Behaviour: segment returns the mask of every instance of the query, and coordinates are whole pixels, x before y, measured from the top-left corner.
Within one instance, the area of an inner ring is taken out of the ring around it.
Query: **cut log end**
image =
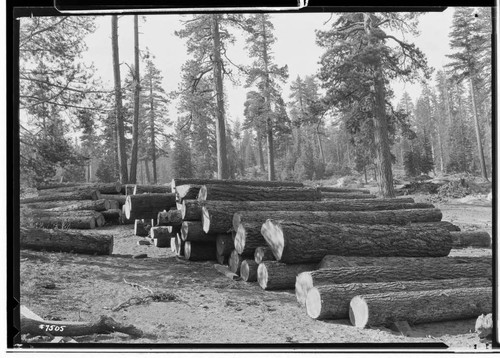
[[[181,232],[181,239],[185,242],[188,235],[188,222],[184,221],[182,224],[180,234]]]
[[[204,233],[205,231],[207,234],[210,228],[210,216],[209,212],[206,207],[202,207],[202,217],[201,219]],[[201,193],[201,190],[200,191]]]
[[[363,298],[359,296],[356,296],[351,299],[349,310],[349,318],[352,325],[359,328],[364,328],[367,326],[369,315],[369,309],[367,304]]]
[[[267,288],[268,276],[268,272],[266,267],[265,264],[261,263],[262,264],[259,264],[257,271],[257,280],[259,284],[260,287],[265,290]]]
[[[313,288],[314,284],[313,283],[313,279],[310,273],[311,272],[303,272],[299,274],[298,274],[296,279],[295,290],[297,300],[301,306],[306,304],[306,298],[309,290]]]
[[[312,288],[311,288],[307,294],[306,301],[306,309],[308,316],[314,319],[316,319],[320,316],[321,312],[321,306],[322,304],[321,295],[318,289],[314,287]]]
[[[207,187],[204,185],[202,185],[199,191],[198,198],[198,200],[202,201],[206,200],[207,196]]]
[[[191,257],[191,242],[189,241],[185,241],[184,244],[184,254],[185,258],[189,260]]]
[[[262,236],[263,236],[271,249],[275,257],[278,261],[280,260],[283,252],[284,246],[284,235],[279,223],[275,222],[269,218],[262,226],[261,231]]]
[[[253,282],[257,281],[257,269],[258,265],[256,264],[254,260],[245,260],[241,263],[240,272],[240,277],[246,282]]]

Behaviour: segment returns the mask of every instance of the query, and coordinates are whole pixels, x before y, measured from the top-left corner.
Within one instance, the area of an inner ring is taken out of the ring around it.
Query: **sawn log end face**
[[[283,231],[279,223],[272,220],[268,218],[262,226],[261,233],[271,249],[275,258],[279,261],[281,259],[285,244]]]
[[[368,322],[369,310],[368,306],[365,301],[361,296],[356,296],[351,299],[349,310],[349,318],[352,325],[359,328],[365,328]]]

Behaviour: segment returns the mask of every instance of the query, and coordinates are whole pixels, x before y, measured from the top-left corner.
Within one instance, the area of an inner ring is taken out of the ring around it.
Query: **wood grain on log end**
[[[170,245],[171,251],[175,253],[176,249],[176,243],[175,245],[176,237],[174,236],[173,235],[170,239]]]
[[[244,281],[249,282],[256,282],[257,280],[257,271],[258,265],[254,260],[248,259],[244,260],[241,264],[240,271],[240,276]]]
[[[306,301],[306,309],[308,316],[314,319],[316,319],[320,316],[321,312],[321,306],[322,304],[321,295],[317,288],[313,287],[314,288],[311,288],[307,294]]]
[[[306,302],[306,298],[309,290],[313,288],[313,279],[310,273],[311,272],[302,272],[297,275],[295,287],[295,291],[297,300],[299,304],[303,306]]]
[[[283,232],[280,227],[278,223],[268,218],[262,226],[261,233],[271,249],[275,258],[279,261],[282,255],[284,247],[284,237]]]
[[[356,296],[351,299],[349,311],[349,318],[352,325],[359,328],[365,328],[368,322],[369,314],[369,310],[368,306],[362,296]]]
[[[276,260],[273,253],[272,254],[272,250],[268,247],[261,246],[261,247],[256,248],[254,254],[254,259],[257,264],[259,264],[263,261],[274,261]]]
[[[210,214],[206,207],[202,207],[201,212],[202,212],[201,219],[202,224],[204,233],[205,232],[208,232],[210,228]]]
[[[266,265],[264,263],[260,263],[257,269],[257,280],[259,284],[259,285],[262,289],[266,290],[267,286],[268,278],[268,273]]]

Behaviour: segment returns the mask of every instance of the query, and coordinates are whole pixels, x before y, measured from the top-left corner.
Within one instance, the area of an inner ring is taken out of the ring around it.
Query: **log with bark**
[[[247,259],[242,261],[240,268],[240,277],[246,282],[256,282],[257,280],[257,271],[258,265],[254,260],[250,259]]]
[[[353,193],[370,194],[370,191],[366,189],[354,189],[348,188],[330,187],[319,186],[317,187],[321,192],[332,193]]]
[[[241,222],[255,222],[259,221],[263,223],[268,219],[294,221],[302,223],[315,222],[340,223],[380,224],[403,225],[420,222],[439,222],[442,218],[442,212],[438,209],[405,209],[402,210],[364,211],[359,212],[347,211],[243,211],[234,213],[232,223],[233,230],[237,230]]]
[[[26,204],[43,202],[62,201],[67,201],[90,200],[97,200],[101,199],[101,195],[99,191],[90,189],[88,190],[81,190],[72,192],[56,194],[22,199],[20,201],[21,204]]]
[[[42,183],[36,186],[37,191],[38,190],[44,190],[62,188],[80,186],[85,186],[89,184],[90,183],[82,182],[49,182],[47,183]]]
[[[64,193],[77,191],[84,190],[98,190],[102,194],[117,194],[121,192],[122,188],[121,183],[117,182],[115,183],[75,183],[75,185],[64,186],[60,187],[55,187],[42,189],[38,189],[38,195],[43,196],[52,195],[58,193]]]
[[[132,195],[134,195],[146,193],[159,193],[157,194],[166,193],[170,193],[172,192],[170,184],[160,185],[138,184],[134,184],[136,185],[133,185]]]
[[[407,225],[412,226],[416,229],[423,228],[425,229],[430,228],[440,228],[446,230],[450,232],[458,232],[462,230],[458,227],[458,226],[451,223],[452,222],[444,221],[439,221],[437,222],[426,222],[410,223]]]
[[[202,242],[184,241],[184,254],[185,258],[191,261],[216,261],[216,250],[214,242]]]
[[[261,233],[262,223],[260,220],[255,222],[247,222],[240,224],[237,229],[236,234],[234,238],[234,246],[236,251],[241,255],[250,256],[254,256],[255,249],[260,246],[266,245],[266,242],[264,238]]]
[[[201,203],[197,200],[184,200],[181,204],[181,216],[183,220],[190,221],[201,221],[202,217],[202,208]]]
[[[234,249],[234,241],[231,234],[219,234],[217,235],[216,236],[216,248],[217,252],[219,255],[228,257]]]
[[[104,218],[106,224],[118,225],[121,224],[122,220],[121,215],[122,217],[122,211],[119,209],[110,209],[108,210],[99,212],[101,213]]]
[[[175,194],[169,193],[163,194],[145,194],[131,195],[127,196],[126,202],[124,206],[126,218],[129,219],[134,216],[137,218],[148,219],[157,218],[158,212],[165,210],[169,210],[176,207],[175,198]]]
[[[147,230],[144,222],[140,219],[136,219],[134,223],[134,235],[137,236],[144,237],[148,236],[148,230]]]
[[[302,183],[293,182],[277,181],[264,181],[246,180],[214,179],[205,179],[183,178],[172,178],[171,188],[173,193],[177,186],[189,184],[202,185],[210,184],[229,185],[257,186],[260,187],[305,187]]]
[[[23,249],[70,252],[86,254],[107,255],[111,255],[113,248],[113,236],[94,232],[86,232],[78,230],[63,230],[34,228],[20,228],[20,248]]]
[[[460,278],[456,279],[449,279],[414,281],[403,281],[383,282],[363,283],[357,282],[345,284],[336,284],[313,287],[308,291],[305,303],[307,313],[311,318],[323,320],[324,319],[345,319],[349,318],[349,305],[352,298],[359,295],[388,292],[417,291],[457,288],[484,287],[491,287],[492,283],[486,278]]]
[[[157,225],[162,226],[178,226],[182,225],[182,221],[181,212],[180,210],[172,209],[168,211],[165,210],[161,212],[158,213],[157,218]]]
[[[191,184],[185,184],[187,185],[182,185],[176,186],[175,190],[177,201],[182,203],[185,200],[196,200],[198,197],[199,192],[201,187],[201,185]]]
[[[257,264],[259,264],[264,261],[274,261],[276,260],[273,253],[271,249],[266,245],[267,246],[261,246],[256,248],[254,254],[254,259]]]
[[[202,213],[201,220],[204,232],[211,234],[222,234],[230,232],[232,230],[232,226],[231,222],[226,219],[233,214],[227,210],[216,209],[216,210],[213,209],[209,211],[206,207],[202,207],[201,210]]]
[[[317,201],[321,200],[321,195],[319,191],[314,188],[301,188],[279,187],[259,187],[232,185],[225,185],[210,184],[201,186],[197,200],[206,201],[278,201]]]
[[[352,193],[332,192],[328,192],[320,191],[322,200],[326,200],[347,199],[365,199],[376,198],[376,195],[371,194],[357,193]]]
[[[114,200],[108,200],[110,208],[111,209],[121,209],[121,206],[118,201]]]
[[[123,206],[125,204],[127,195],[113,194],[103,194],[101,195],[102,199],[113,200],[118,202],[120,206]]]
[[[171,234],[166,227],[158,226],[154,226],[156,227],[151,227],[149,233],[149,237],[153,239],[170,239],[170,238],[172,235]]]
[[[184,241],[202,241],[215,242],[217,235],[212,234],[208,234],[204,232],[201,222],[197,221],[183,221],[181,228],[181,236]]]
[[[70,211],[59,212],[59,211],[32,210],[28,212],[24,212],[23,215],[28,216],[33,220],[33,223],[42,227],[51,228],[82,229],[92,229],[103,226],[105,222],[103,215],[98,212],[90,210]]]
[[[417,209],[427,209],[434,208],[433,204],[423,203],[411,203],[403,201],[399,199],[374,199],[360,200],[355,199],[351,200],[341,200],[328,202],[324,201],[312,202],[298,201],[205,201],[197,204],[205,208],[202,215],[195,216],[196,220],[202,220],[202,216],[204,221],[208,222],[207,225],[224,229],[229,222],[228,229],[232,228],[232,221],[234,213],[241,211],[298,211],[302,212],[317,211],[354,211],[358,212],[388,210]],[[186,210],[190,207],[192,207],[190,203],[186,203]],[[211,212],[215,212],[219,213],[216,218]]]
[[[98,200],[83,200],[78,202],[49,209],[46,210],[51,211],[75,211],[84,210],[103,211],[111,209],[109,200],[105,199],[100,199]]]
[[[107,316],[101,316],[96,322],[74,321],[45,320],[35,314],[24,306],[21,306],[20,314],[21,334],[28,334],[41,336],[49,334],[52,336],[84,336],[96,334],[108,334],[114,332],[124,333],[134,337],[143,337],[143,332],[132,325],[124,325]]]
[[[230,255],[228,261],[228,265],[230,270],[236,274],[240,275],[240,271],[241,265],[242,262],[247,259],[251,259],[251,257],[247,256],[243,256],[237,253],[236,250],[233,250]]]
[[[296,278],[299,273],[308,271],[315,270],[317,266],[316,264],[296,264],[298,265],[280,263],[276,261],[264,261],[259,264],[257,271],[257,276],[260,287],[266,290],[284,290],[293,289],[295,286]]]
[[[432,257],[385,257],[351,256],[346,256],[326,255],[321,261],[318,266],[319,269],[334,267],[345,267],[368,266],[401,266],[414,265],[437,266],[435,267],[446,266],[452,264],[469,264],[480,263],[492,265],[493,263],[491,256],[480,256],[476,257],[458,256]]]
[[[406,321],[410,324],[414,324],[474,318],[481,314],[487,313],[492,310],[493,295],[491,287],[478,287],[474,288],[459,288],[404,292],[392,292],[355,296],[350,303],[349,314],[351,323],[357,327],[364,328],[368,326],[387,326],[397,321]]]
[[[491,279],[492,273],[492,268],[490,264],[482,263],[458,264],[426,265],[422,264],[401,266],[373,266],[351,267],[333,267],[326,269],[321,269],[314,271],[302,272],[297,276],[295,286],[295,291],[298,302],[302,305],[304,305],[309,290],[313,287],[323,285],[352,283],[359,282],[363,283],[376,282],[409,281],[463,278],[486,278]]]
[[[262,226],[262,234],[277,260],[286,263],[295,263],[320,262],[325,255],[362,256],[396,256],[415,257],[432,256],[448,256],[452,246],[452,239],[449,232],[440,228],[427,228],[408,226],[384,225],[365,225],[317,223],[310,223],[304,224],[296,222],[291,222],[267,220]]]
[[[473,232],[455,232],[451,233],[453,240],[453,248],[475,247],[479,247],[490,248],[491,246],[491,239],[490,235],[486,232],[475,231]]]

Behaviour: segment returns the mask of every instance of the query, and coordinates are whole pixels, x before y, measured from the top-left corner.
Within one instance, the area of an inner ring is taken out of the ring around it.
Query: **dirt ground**
[[[200,343],[223,344],[274,344],[297,343],[303,344],[443,342],[453,350],[483,350],[490,348],[474,332],[475,319],[428,324],[415,325],[410,338],[384,327],[361,329],[352,326],[348,320],[318,321],[311,319],[297,303],[293,291],[264,292],[257,284],[231,280],[214,269],[214,262],[190,262],[177,258],[170,248],[137,245],[138,237],[133,236],[133,225],[123,225],[97,229],[114,235],[115,242],[112,256],[93,256],[64,253],[51,253],[22,250],[20,270],[21,303],[43,318],[54,320],[92,321],[105,314],[124,324],[132,324],[146,333],[145,337],[136,339],[120,333],[75,337],[76,341],[83,343],[195,344]],[[492,233],[492,206],[487,201],[478,199],[471,202],[457,200],[434,204],[443,211],[443,220],[451,221],[465,230],[485,230]],[[491,249],[468,249],[452,250],[451,255],[474,256],[491,256]],[[148,300],[149,290],[135,287],[129,283],[136,283],[148,288],[163,298],[158,301]],[[48,338],[23,336],[23,342],[47,342]],[[145,252],[149,257],[142,259],[133,259],[132,255]],[[55,288],[45,288],[51,283],[55,284]],[[416,201],[426,200],[416,197]]]

